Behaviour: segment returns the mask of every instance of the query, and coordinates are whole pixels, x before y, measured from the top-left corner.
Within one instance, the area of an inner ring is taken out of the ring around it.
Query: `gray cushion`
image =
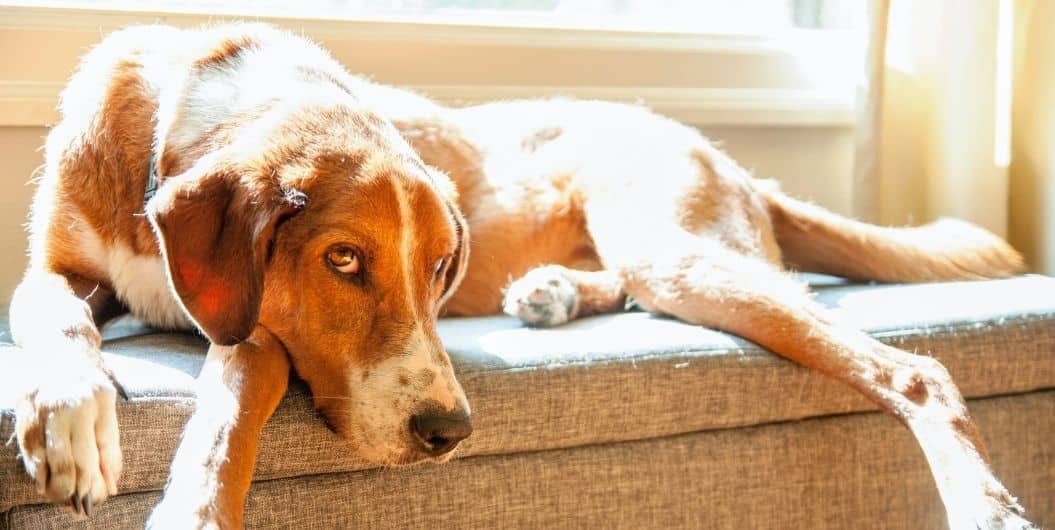
[[[872,405],[851,391],[730,335],[638,312],[589,318],[552,331],[529,329],[506,317],[442,321],[440,329],[474,409],[475,434],[459,449],[459,455],[502,454],[654,437],[872,409]],[[820,288],[819,299],[844,318],[903,348],[937,356],[945,362],[967,397],[981,397],[1055,387],[1055,279],[1031,276],[998,281],[900,286],[837,285]],[[125,320],[107,330],[106,359],[131,397],[119,406],[126,469],[120,484],[123,491],[150,491],[162,488],[182,426],[194,405],[193,382],[207,344],[192,335],[153,333]],[[354,470],[369,466],[351,457],[312,409],[304,386],[296,381],[263,434],[256,478],[263,479]],[[0,445],[0,513],[15,505],[39,501],[16,458],[15,444]],[[8,440],[13,434],[12,397],[2,395],[18,376],[14,369],[0,371],[0,440]],[[10,350],[0,353],[10,359],[17,355]]]

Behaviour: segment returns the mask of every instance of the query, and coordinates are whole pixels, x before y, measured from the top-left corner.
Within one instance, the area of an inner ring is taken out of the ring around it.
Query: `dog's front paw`
[[[116,414],[116,391],[108,376],[100,369],[87,363],[70,363],[50,369],[44,381],[21,398],[16,407],[16,433],[24,468],[35,481],[37,491],[56,504],[65,505],[78,515],[90,515],[93,507],[117,492],[117,483],[122,465]],[[72,365],[81,365],[82,370],[75,369]]]
[[[518,280],[513,282],[506,291],[503,303],[504,312],[519,319],[528,325],[544,327],[560,325],[573,319],[577,311],[578,295],[575,285],[567,278],[559,266],[547,266],[534,269]]]

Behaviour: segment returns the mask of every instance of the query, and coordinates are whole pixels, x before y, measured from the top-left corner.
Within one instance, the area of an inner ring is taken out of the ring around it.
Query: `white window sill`
[[[55,123],[57,96],[81,54],[108,32],[135,23],[165,23],[184,27],[225,20],[265,20],[318,40],[354,73],[366,74],[381,82],[407,86],[450,104],[559,95],[643,103],[663,114],[696,126],[852,127],[854,120],[854,83],[860,68],[852,35],[836,32],[797,31],[778,36],[712,35],[387,21],[215,16],[199,13],[138,12],[58,7],[0,6],[0,47],[8,52],[0,60],[0,126],[41,126]]]

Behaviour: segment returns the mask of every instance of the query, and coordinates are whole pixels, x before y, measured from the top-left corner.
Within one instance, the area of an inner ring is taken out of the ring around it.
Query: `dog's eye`
[[[437,282],[440,278],[444,271],[448,258],[444,257],[437,261],[434,266],[433,277],[433,282]]]
[[[360,272],[361,265],[359,257],[355,250],[349,247],[343,246],[339,246],[330,249],[327,254],[327,259],[331,266],[343,274],[354,275]]]

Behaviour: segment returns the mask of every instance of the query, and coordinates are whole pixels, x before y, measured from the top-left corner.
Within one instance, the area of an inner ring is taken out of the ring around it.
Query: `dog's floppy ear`
[[[263,291],[263,278],[269,244],[278,221],[304,205],[302,194],[292,200],[272,182],[238,175],[232,169],[218,169],[201,163],[164,184],[147,205],[147,213],[157,235],[166,264],[170,283],[185,311],[204,334],[215,344],[229,345],[241,342],[251,333],[258,319]]]

